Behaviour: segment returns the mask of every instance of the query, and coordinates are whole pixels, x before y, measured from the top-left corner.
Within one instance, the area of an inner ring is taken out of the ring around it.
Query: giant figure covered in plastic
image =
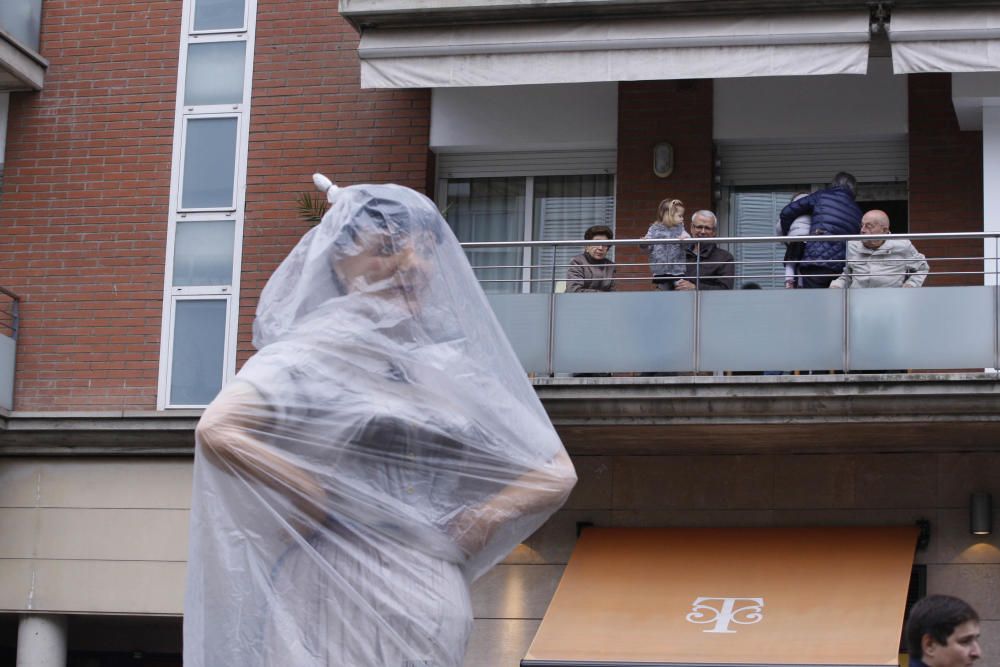
[[[467,584],[501,559],[562,504],[576,480],[572,465],[502,332],[454,236],[430,200],[402,186],[328,187],[330,208],[319,225],[307,233],[273,275],[262,293],[254,326],[256,353],[206,411],[198,427],[184,631],[185,667],[416,667],[459,667],[472,621]]]

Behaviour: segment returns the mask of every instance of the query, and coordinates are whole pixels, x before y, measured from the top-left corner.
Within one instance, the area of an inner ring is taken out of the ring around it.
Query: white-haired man
[[[725,290],[733,288],[735,267],[733,255],[712,242],[698,241],[686,249],[686,272],[684,277],[676,281],[675,290]],[[702,239],[715,238],[717,231],[717,217],[709,210],[699,210],[691,216],[690,226],[693,239]]]
[[[873,239],[862,241],[849,241],[847,249],[847,261],[842,275],[831,282],[830,288],[905,287],[920,287],[927,277],[929,266],[924,255],[918,251],[908,239]],[[861,229],[861,234],[880,235],[889,234],[890,222],[888,215],[882,210],[871,210],[863,215]]]

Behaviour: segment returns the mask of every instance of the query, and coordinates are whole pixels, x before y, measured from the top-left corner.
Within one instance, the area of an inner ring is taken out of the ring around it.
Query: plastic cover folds
[[[184,629],[185,667],[256,666],[323,667],[459,667],[472,623],[468,585],[534,531],[562,504],[577,479],[565,451],[497,322],[454,236],[431,201],[403,186],[364,186],[329,190],[331,206],[320,224],[308,232],[276,271],[262,293],[254,326],[256,353],[206,410],[198,427]]]

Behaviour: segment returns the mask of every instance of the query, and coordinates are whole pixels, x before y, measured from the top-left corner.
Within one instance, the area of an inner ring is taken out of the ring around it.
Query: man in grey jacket
[[[830,284],[830,288],[861,287],[921,287],[930,269],[924,255],[917,251],[909,240],[895,239],[874,239],[869,241],[849,241],[847,248],[847,261],[843,273]],[[883,235],[889,234],[890,221],[887,214],[880,210],[871,210],[862,217],[861,234]]]

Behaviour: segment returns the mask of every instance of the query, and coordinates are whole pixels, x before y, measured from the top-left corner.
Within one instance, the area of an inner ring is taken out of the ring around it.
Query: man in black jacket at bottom
[[[733,288],[735,272],[734,258],[732,254],[710,242],[699,241],[686,249],[686,276],[675,283],[675,290],[721,290]],[[717,217],[709,210],[700,210],[692,215],[690,225],[691,236],[696,239],[715,238],[717,231]]]

